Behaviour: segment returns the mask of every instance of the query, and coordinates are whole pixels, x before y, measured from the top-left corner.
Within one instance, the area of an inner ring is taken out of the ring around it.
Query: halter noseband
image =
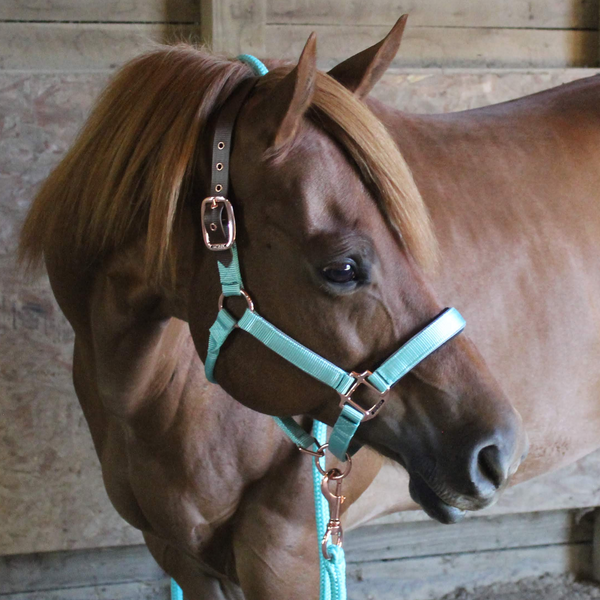
[[[215,253],[222,287],[217,319],[211,327],[205,369],[207,379],[215,384],[214,369],[221,347],[235,327],[244,330],[282,357],[313,377],[333,388],[340,396],[341,411],[330,436],[328,449],[340,460],[345,461],[350,443],[360,423],[375,417],[384,405],[390,390],[403,376],[438,348],[463,330],[465,321],[456,309],[449,307],[394,353],[373,372],[367,371],[361,373],[345,371],[288,336],[258,314],[249,295],[243,287],[235,241],[236,231],[234,209],[229,199],[229,171],[233,131],[238,113],[257,81],[258,77],[251,77],[242,81],[225,102],[217,118],[212,148],[211,181],[211,195],[203,200],[201,210],[202,233],[206,247]],[[276,419],[281,428],[301,449],[310,450],[318,442],[301,428],[293,418]],[[370,409],[364,409],[351,396],[362,385],[366,385],[380,395],[377,401]],[[242,317],[237,321],[224,307],[224,299],[230,296],[244,296],[248,306]],[[243,56],[239,58],[249,64],[258,76],[267,72],[263,64],[252,57]]]

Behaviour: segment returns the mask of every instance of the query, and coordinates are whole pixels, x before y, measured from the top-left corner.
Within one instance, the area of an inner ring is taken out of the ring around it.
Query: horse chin
[[[413,500],[419,504],[428,516],[444,524],[453,524],[462,520],[466,514],[466,510],[461,509],[451,505],[442,500],[431,488],[419,474],[411,474],[409,488],[410,494]]]

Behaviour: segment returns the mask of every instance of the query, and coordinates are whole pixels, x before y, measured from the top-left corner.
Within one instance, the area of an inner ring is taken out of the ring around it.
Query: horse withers
[[[512,480],[528,478],[580,457],[600,445],[593,367],[598,358],[595,309],[594,246],[600,222],[596,199],[598,170],[593,168],[600,85],[593,79],[503,105],[453,115],[409,116],[369,99],[367,95],[396,53],[404,26],[402,19],[384,41],[323,74],[315,68],[315,39],[311,36],[296,68],[278,66],[258,81],[238,115],[231,158],[231,196],[238,222],[237,240],[243,279],[261,314],[293,338],[342,368],[360,372],[375,366],[441,312],[440,298],[459,307],[468,320],[468,330],[439,349],[399,382],[377,417],[360,426],[356,438],[363,444],[345,488],[347,526],[418,503],[432,516],[445,523],[493,503],[512,478],[531,441],[530,457]],[[202,241],[199,206],[208,192],[212,134],[217,113],[242,80],[251,76],[248,67],[187,46],[158,49],[127,64],[110,84],[73,147],[42,188],[23,229],[22,256],[33,263],[44,258],[56,298],[75,331],[74,382],[101,461],[106,488],[115,507],[128,522],[142,530],[155,559],[180,583],[187,598],[302,598],[316,596],[318,545],[315,537],[309,462],[282,434],[267,415],[297,416],[306,428],[314,417],[332,425],[339,414],[339,396],[240,331],[234,331],[223,347],[214,374],[221,388],[205,383],[202,361],[221,290],[215,260]],[[246,307],[227,304],[236,317]]]

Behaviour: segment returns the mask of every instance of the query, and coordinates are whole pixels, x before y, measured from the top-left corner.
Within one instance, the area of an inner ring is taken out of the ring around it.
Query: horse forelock
[[[177,258],[179,217],[197,165],[197,150],[203,145],[208,120],[241,79],[248,75],[248,67],[239,62],[220,59],[201,49],[181,45],[160,47],[127,63],[106,88],[72,147],[42,186],[27,217],[22,231],[19,251],[20,259],[33,268],[40,264],[44,254],[51,254],[61,262],[87,266],[130,241],[145,235],[145,265],[148,276],[159,279],[165,276],[174,277]],[[429,267],[435,262],[436,246],[428,214],[408,167],[384,126],[365,105],[329,76],[319,72],[312,110],[313,118],[346,148],[392,224],[400,233],[408,249],[422,266]],[[263,78],[266,85],[271,77]]]

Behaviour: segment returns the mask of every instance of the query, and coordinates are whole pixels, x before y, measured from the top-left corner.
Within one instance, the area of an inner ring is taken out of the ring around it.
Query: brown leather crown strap
[[[225,251],[230,249],[235,239],[235,221],[229,198],[229,178],[233,131],[241,107],[258,80],[258,77],[251,77],[242,81],[227,99],[221,109],[217,118],[213,139],[211,161],[211,180],[209,196],[203,201],[201,217],[205,244],[211,250],[219,251],[218,259],[228,261],[226,257],[221,255],[221,251]]]

